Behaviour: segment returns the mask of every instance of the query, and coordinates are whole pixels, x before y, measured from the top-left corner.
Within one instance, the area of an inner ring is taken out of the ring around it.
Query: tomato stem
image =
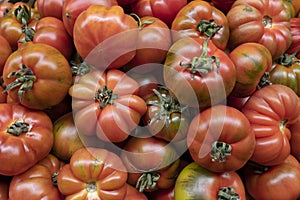
[[[97,190],[97,186],[96,182],[92,181],[94,182],[90,182],[86,184],[86,189],[88,192],[92,192],[91,193],[96,191]]]
[[[27,26],[27,23],[30,22],[31,18],[31,11],[28,7],[24,5],[22,7],[21,5],[17,7],[14,11],[14,13],[13,13],[17,20],[21,23],[22,23],[23,26]]]
[[[53,185],[56,186],[57,186],[57,180],[58,172],[54,172],[56,173],[53,173],[51,178],[52,182]]]
[[[272,83],[270,80],[270,73],[268,72],[264,72],[264,74],[261,78],[257,86],[257,89],[260,89],[267,85],[271,85]]]
[[[231,155],[231,153],[232,147],[228,144],[224,142],[215,141],[212,145],[212,147],[210,151],[210,157],[211,157],[213,162],[224,162],[226,161],[226,157]]]
[[[23,121],[16,121],[10,125],[7,129],[6,132],[15,136],[19,136],[23,133],[26,133],[30,131],[31,126],[27,123]]]
[[[113,94],[113,91],[107,88],[106,84],[102,89],[100,87],[98,90],[95,95],[95,100],[99,102],[100,104],[100,108],[102,109],[108,104],[112,104],[110,105],[114,104],[114,100],[117,99],[118,99],[119,96],[117,94]]]
[[[146,172],[148,173],[143,173],[139,178],[136,184],[136,188],[140,191],[138,192],[142,192],[146,189],[150,189],[150,190],[155,188],[157,184],[158,179],[159,181],[160,175],[156,172]]]
[[[224,26],[219,25],[215,23],[214,19],[206,20],[202,19],[197,25],[196,27],[199,32],[210,38],[211,38]]]
[[[240,199],[240,195],[236,193],[234,188],[231,186],[227,187],[223,187],[219,189],[218,194],[218,200],[238,200]]]
[[[293,65],[294,63],[294,59],[296,56],[297,52],[292,53],[294,54],[288,54],[286,53],[281,55],[276,61],[278,64],[289,67]]]
[[[270,16],[266,15],[264,17],[263,15],[262,22],[265,28],[272,28],[272,18]]]
[[[131,13],[130,16],[134,18],[136,20],[137,24],[140,29],[145,25],[149,25],[154,23],[154,21],[147,20],[143,21],[141,19],[137,14],[133,13]]]

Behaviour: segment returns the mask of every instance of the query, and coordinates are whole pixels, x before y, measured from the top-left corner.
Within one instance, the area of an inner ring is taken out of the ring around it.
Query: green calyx
[[[158,179],[159,181],[160,175],[156,172],[144,172],[139,178],[136,184],[136,188],[140,191],[138,192],[143,192],[145,189],[150,190],[155,188],[157,184]]]
[[[231,186],[227,187],[223,187],[219,189],[218,194],[218,200],[238,200],[240,199],[240,195],[236,193],[235,189]]]
[[[210,38],[211,38],[224,26],[219,25],[215,23],[214,19],[209,19],[211,20],[200,20],[200,21],[197,25],[196,27],[199,32],[204,35]]]
[[[232,147],[228,144],[224,142],[215,141],[212,145],[212,147],[210,151],[210,156],[213,162],[224,162],[226,161],[226,157],[231,156]]]
[[[10,125],[7,129],[6,132],[10,134],[15,136],[19,136],[23,133],[26,133],[30,131],[30,127],[31,128],[29,124],[23,121],[16,121]]]
[[[98,89],[95,95],[95,100],[99,102],[100,104],[100,109],[102,109],[108,104],[114,105],[112,104],[114,104],[114,100],[119,98],[120,97],[116,94],[113,94],[113,91],[107,88],[107,86],[103,86],[103,87]]]

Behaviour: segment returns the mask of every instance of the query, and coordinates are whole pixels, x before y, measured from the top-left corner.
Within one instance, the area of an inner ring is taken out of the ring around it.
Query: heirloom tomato
[[[177,176],[180,168],[180,160],[174,147],[170,144],[163,140],[152,137],[143,138],[139,137],[131,137],[126,143],[121,153],[121,158],[128,171],[128,178],[127,182],[132,185],[136,187],[140,192],[149,192],[154,191],[160,189],[166,189],[174,185]]]
[[[13,5],[13,3],[9,2],[3,2],[5,3],[1,3],[0,6],[0,21],[3,17],[4,16],[9,12]]]
[[[252,42],[247,42],[239,45],[230,52],[229,56],[235,65],[236,69],[236,81],[235,85],[231,94],[234,96],[243,98],[251,95],[257,88],[259,84],[262,77],[264,76],[265,72],[267,72],[271,69],[273,62],[272,56],[270,52],[266,47],[261,44]]]
[[[187,145],[192,158],[196,163],[209,170],[215,172],[235,171],[243,167],[250,158],[254,150],[255,144],[255,137],[248,120],[240,110],[224,105],[215,105],[199,113],[192,121],[189,128],[187,136]]]
[[[1,45],[0,54],[0,73],[2,76],[4,66],[7,59],[12,52],[12,50],[9,43],[8,42],[4,37],[0,35],[0,47]]]
[[[289,13],[290,17],[291,18],[297,17],[297,16],[299,12],[300,6],[300,2],[296,0],[283,0],[285,8],[290,14]]]
[[[137,127],[141,118],[145,113],[147,109],[147,106],[145,102],[141,97],[137,96],[139,86],[136,81],[118,69],[112,69],[104,72],[98,70],[94,70],[79,78],[79,80],[70,88],[69,92],[72,97],[72,105],[75,124],[80,134],[91,135],[97,135],[101,140],[113,142],[122,142],[129,136],[131,131]]]
[[[227,13],[230,9],[233,4],[236,0],[211,0],[211,4],[215,7],[220,10],[225,14],[227,14]]]
[[[231,8],[227,13],[227,17],[229,24],[230,32],[230,36],[228,44],[230,49],[232,49],[241,44],[247,42],[257,42],[265,46],[270,52],[273,58],[277,58],[287,50],[291,44],[292,40],[289,21],[290,19],[289,12],[285,8],[284,4],[282,0],[238,0],[234,2]]]
[[[226,48],[229,37],[229,26],[228,21],[224,13],[209,3],[205,1],[201,0],[194,0],[189,3],[180,10],[173,21],[171,28],[174,32],[173,33],[173,38],[175,41],[179,38],[186,37],[195,37],[210,38],[217,47],[223,50]]]
[[[15,101],[29,108],[36,109],[45,109],[58,104],[65,98],[72,83],[72,73],[67,59],[55,48],[43,43],[27,43],[22,45],[22,47],[15,51],[8,57],[3,70],[3,79],[6,86],[6,90],[9,96]]]
[[[290,87],[299,97],[300,95],[300,60],[296,56],[295,58],[295,53],[293,54],[289,54],[285,53],[280,56],[279,59],[275,60],[275,61],[269,74],[269,79],[272,84],[281,84]]]
[[[127,192],[125,197],[124,200],[148,200],[147,196],[144,193],[140,192],[134,187],[129,184],[127,184]]]
[[[79,0],[63,0],[65,1],[63,5],[62,12],[62,19],[66,29],[70,36],[74,36],[73,35],[74,24],[78,16],[84,11],[91,5],[103,5],[107,7],[110,7],[118,4],[116,0],[83,0],[85,1]],[[85,37],[89,37],[87,34]]]
[[[47,156],[51,150],[53,143],[53,125],[51,119],[43,112],[29,109],[21,105],[2,103],[0,106],[0,114],[1,112],[0,123],[1,130],[0,137],[0,164],[0,174],[8,176],[16,175],[22,173]]]
[[[103,5],[91,5],[88,9],[82,12],[77,18],[74,25],[73,38],[75,47],[79,55],[90,64],[97,68],[104,69],[120,68],[131,60],[135,56],[136,52],[138,33],[138,25],[134,18],[124,12],[123,8],[120,6],[115,6],[107,7]]]
[[[8,200],[9,198],[9,189],[10,179],[8,180],[6,180],[2,177],[0,177],[0,200]]]
[[[121,160],[117,155],[105,149],[97,148],[80,148],[72,156],[69,164],[64,165],[57,176],[57,185],[60,192],[64,195],[66,200],[76,199],[79,200],[91,199],[112,200],[120,200],[125,198],[127,191],[127,174],[126,169]]]
[[[296,122],[298,117],[300,114],[300,103],[299,98],[295,92],[290,88],[286,86],[278,84],[274,84],[270,85],[267,85],[253,93],[249,98],[243,107],[242,111],[249,121],[254,132],[256,142],[254,152],[250,160],[262,165],[276,165],[282,163],[286,157],[290,154],[290,145],[289,141],[291,137],[291,132],[289,127]]]
[[[291,149],[291,153],[296,159],[300,161],[300,145],[299,147],[300,139],[300,115],[297,120],[294,124],[290,126],[291,136],[290,141]]]
[[[291,54],[296,54],[296,57],[300,59],[300,17],[295,17],[297,18],[291,18],[290,21],[291,28],[292,42],[290,46],[287,50],[286,53]]]
[[[235,65],[224,51],[216,47],[210,39],[185,37],[178,40],[170,47],[164,65],[164,72],[163,72],[165,84],[166,86],[173,95],[181,104],[190,106],[203,108],[222,102],[230,94],[234,87],[236,80],[236,72]]]
[[[289,155],[282,163],[274,166],[261,166],[254,163],[247,164],[243,172],[244,183],[247,191],[253,199],[268,200],[272,199],[281,200],[292,200],[299,199],[300,193],[300,167],[299,163],[296,158],[291,155]]]
[[[36,8],[40,14],[40,15],[42,18],[47,17],[54,17],[59,19],[62,20],[62,16],[63,6],[66,1],[69,1],[67,0],[36,0]]]
[[[59,191],[57,187],[57,181],[56,183],[57,176],[59,172],[64,164],[56,157],[49,153],[47,156],[29,169],[23,173],[13,176],[10,184],[9,191],[9,199],[12,200],[26,199],[37,200],[45,199],[54,200],[64,200],[63,195]]]
[[[196,163],[192,162],[183,169],[179,174],[175,184],[174,193],[174,200],[179,200],[202,199],[208,200],[227,199],[233,199],[246,200],[245,190],[244,185],[240,176],[234,171],[219,173],[213,172],[202,167]]]

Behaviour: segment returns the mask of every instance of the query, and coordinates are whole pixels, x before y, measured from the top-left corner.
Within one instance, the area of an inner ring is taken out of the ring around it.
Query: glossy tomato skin
[[[9,199],[13,200],[24,199],[40,200],[40,199],[63,200],[63,195],[59,191],[55,184],[56,184],[55,179],[64,164],[57,158],[51,154],[48,154],[47,157],[40,161],[32,167],[25,172],[21,174],[14,176],[11,181],[9,189]]]
[[[206,169],[200,166],[196,163],[192,162],[183,169],[179,174],[175,184],[174,193],[174,200],[204,199],[209,199],[214,200],[219,198],[218,193],[223,189],[231,186],[234,190],[233,194],[229,195],[233,197],[238,194],[240,200],[246,200],[244,185],[241,178],[235,171],[231,171],[222,173],[216,173]]]
[[[188,37],[194,37],[198,38],[199,37],[206,38],[210,37],[214,44],[219,48],[223,50],[227,47],[227,43],[229,39],[229,26],[228,21],[224,13],[209,3],[205,1],[201,0],[196,0],[190,2],[179,11],[176,16],[172,23],[171,29],[174,31],[173,36],[174,41],[179,39],[177,38]]]
[[[272,55],[274,59],[277,58],[287,50],[292,43],[291,36],[289,18],[290,20],[289,12],[285,9],[283,1],[250,0],[250,1],[238,0],[234,2],[231,8],[227,14],[227,18],[229,22],[230,31],[229,48],[232,49],[240,44],[247,42],[257,42],[263,45],[268,48]]]
[[[289,141],[291,137],[291,132],[289,127],[295,123],[300,113],[300,106],[299,98],[293,90],[286,86],[277,84],[272,84],[262,88],[251,95],[243,107],[242,111],[249,121],[254,132],[256,143],[254,152],[250,160],[262,165],[270,166],[282,163],[286,157],[290,154],[290,145]]]
[[[124,200],[148,200],[147,196],[143,193],[138,191],[136,188],[129,184],[127,184],[127,192],[125,197]]]
[[[291,146],[291,154],[298,160],[300,160],[300,150],[299,146],[300,138],[300,117],[298,117],[297,121],[292,125],[290,126],[291,134],[290,144]]]
[[[225,14],[227,14],[227,13],[231,8],[231,7],[236,0],[211,0],[211,4],[216,7],[216,8],[220,10]]]
[[[287,50],[286,53],[292,54],[295,53],[297,58],[300,58],[300,25],[300,19],[299,17],[295,17],[290,19],[291,30],[292,40],[291,44]]]
[[[3,2],[5,3],[1,3],[0,6],[0,19],[2,19],[4,15],[6,15],[12,7],[13,5],[13,3],[9,2]]]
[[[62,15],[63,7],[64,3],[68,0],[37,0],[36,3],[36,8],[40,14],[42,18],[47,17],[54,17],[62,20]]]
[[[285,200],[289,199],[291,200],[299,198],[300,192],[300,167],[299,163],[296,158],[291,155],[289,155],[281,164],[269,167],[261,167],[253,165],[246,165],[246,166],[243,172],[244,183],[247,191],[254,199],[258,199],[265,200],[272,199]],[[263,168],[265,170],[259,170]]]
[[[202,38],[191,38],[185,37],[175,42],[170,48],[164,64],[164,80],[167,87],[173,95],[181,104],[193,107],[205,108],[212,105],[222,102],[230,94],[234,87],[236,80],[236,70],[234,64],[225,52],[214,45],[211,40]],[[205,48],[205,43],[207,40],[207,48]]]
[[[31,110],[21,105],[2,103],[0,106],[1,120],[0,118],[1,130],[0,138],[1,142],[0,151],[0,160],[2,164],[0,167],[0,174],[8,176],[16,175],[22,173],[47,156],[52,147],[53,141],[53,126],[50,118],[42,111]],[[16,128],[15,127],[23,125],[23,131]]]
[[[72,73],[68,61],[57,49],[46,44],[38,43],[27,43],[9,56],[3,70],[3,78],[9,96],[15,101],[29,108],[36,109],[45,109],[58,104],[64,99],[68,92],[68,90],[72,83]],[[21,84],[14,85],[16,80],[29,75]],[[25,91],[21,87],[26,87]]]
[[[115,6],[107,7],[103,5],[91,5],[88,9],[82,12],[75,21],[73,33],[73,38],[75,47],[79,55],[89,63],[97,68],[104,69],[113,69],[122,67],[126,64],[135,56],[138,34],[138,25],[134,18],[124,12],[123,8],[120,6]]]
[[[8,200],[9,198],[9,189],[10,179],[8,180],[4,180],[4,178],[2,177],[0,177],[1,181],[0,179],[0,200]]]
[[[62,19],[66,29],[70,36],[74,36],[73,35],[74,24],[78,16],[84,11],[91,5],[103,5],[107,7],[110,7],[114,5],[118,5],[117,1],[115,0],[87,0],[83,1],[79,0],[65,0],[65,3],[63,4],[62,13]]]
[[[95,70],[83,76],[70,88],[69,92],[72,97],[72,105],[75,124],[79,132],[86,135],[97,135],[101,140],[111,142],[121,142],[128,138],[130,132],[138,126],[141,118],[145,113],[147,109],[146,103],[141,97],[137,96],[139,86],[136,81],[121,71],[116,69],[114,69],[103,72]],[[102,95],[105,97],[102,99]]]
[[[121,160],[117,155],[105,149],[97,148],[83,148],[76,151],[72,156],[69,164],[64,165],[57,177],[57,182],[58,188],[62,194],[66,196],[65,200],[72,199],[76,199],[80,200],[89,199],[112,199],[117,200],[125,198],[127,190],[127,174],[126,169]]]
[[[9,43],[8,42],[4,37],[0,35],[0,47],[1,45],[0,54],[0,74],[2,74],[5,63],[7,59],[12,52],[12,50]]]
[[[262,77],[264,76],[265,72],[269,72],[272,67],[273,61],[272,56],[270,52],[266,47],[261,44],[252,42],[248,42],[240,45],[233,49],[229,54],[229,56],[235,65],[236,69],[236,82],[233,90],[231,94],[234,96],[242,98],[249,96],[256,90],[259,84]]]

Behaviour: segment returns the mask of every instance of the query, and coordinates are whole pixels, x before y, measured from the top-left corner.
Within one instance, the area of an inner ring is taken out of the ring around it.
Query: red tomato
[[[53,144],[53,126],[50,118],[42,111],[31,110],[23,106],[19,105],[2,103],[0,106],[0,114],[1,112],[0,125],[1,130],[0,137],[0,162],[2,163],[0,166],[0,174],[8,176],[16,175],[22,173],[34,165],[39,161],[47,156],[51,149]]]
[[[294,157],[300,161],[300,148],[299,144],[300,140],[300,115],[297,120],[294,124],[290,126],[291,136],[290,142],[291,148],[291,153]]]
[[[212,5],[223,12],[224,14],[228,14],[227,13],[230,9],[233,4],[236,0],[211,0]]]
[[[13,5],[13,3],[9,2],[3,2],[5,3],[1,3],[0,6],[0,21],[3,17],[4,16],[9,12]]]
[[[291,132],[289,127],[296,122],[298,117],[300,114],[300,105],[299,98],[295,92],[287,86],[277,84],[273,84],[261,88],[251,95],[243,107],[242,111],[249,121],[254,132],[256,143],[254,152],[250,160],[262,165],[268,165],[266,166],[281,164],[290,153],[290,145],[289,141],[291,137]]]
[[[295,53],[297,58],[300,59],[300,17],[295,17],[290,19],[291,31],[292,42],[290,46],[289,47],[286,52],[290,54],[294,54]]]
[[[42,18],[45,17],[54,17],[60,19],[62,19],[62,16],[63,6],[66,0],[36,0],[36,8],[40,14]]]
[[[0,74],[4,73],[3,72],[3,69],[6,61],[9,56],[12,52],[12,50],[9,43],[8,42],[4,37],[0,35],[0,47],[1,45],[0,54]]]
[[[64,200],[63,195],[58,191],[56,179],[59,172],[64,164],[64,163],[54,156],[49,153],[44,159],[40,161],[25,172],[18,175],[13,176],[10,184],[9,191],[9,200],[29,199],[34,200],[47,199]]]
[[[10,180],[6,180],[2,177],[0,177],[0,200],[9,200],[9,188]]]
[[[125,198],[127,191],[127,174],[126,169],[121,160],[117,155],[105,149],[95,148],[81,148],[74,153],[71,158],[70,163],[63,166],[57,177],[57,184],[59,191],[69,199],[85,200],[86,199],[103,199],[120,200]]]
[[[144,193],[140,192],[134,187],[129,184],[127,184],[127,192],[125,197],[124,200],[148,200],[148,199]]]

